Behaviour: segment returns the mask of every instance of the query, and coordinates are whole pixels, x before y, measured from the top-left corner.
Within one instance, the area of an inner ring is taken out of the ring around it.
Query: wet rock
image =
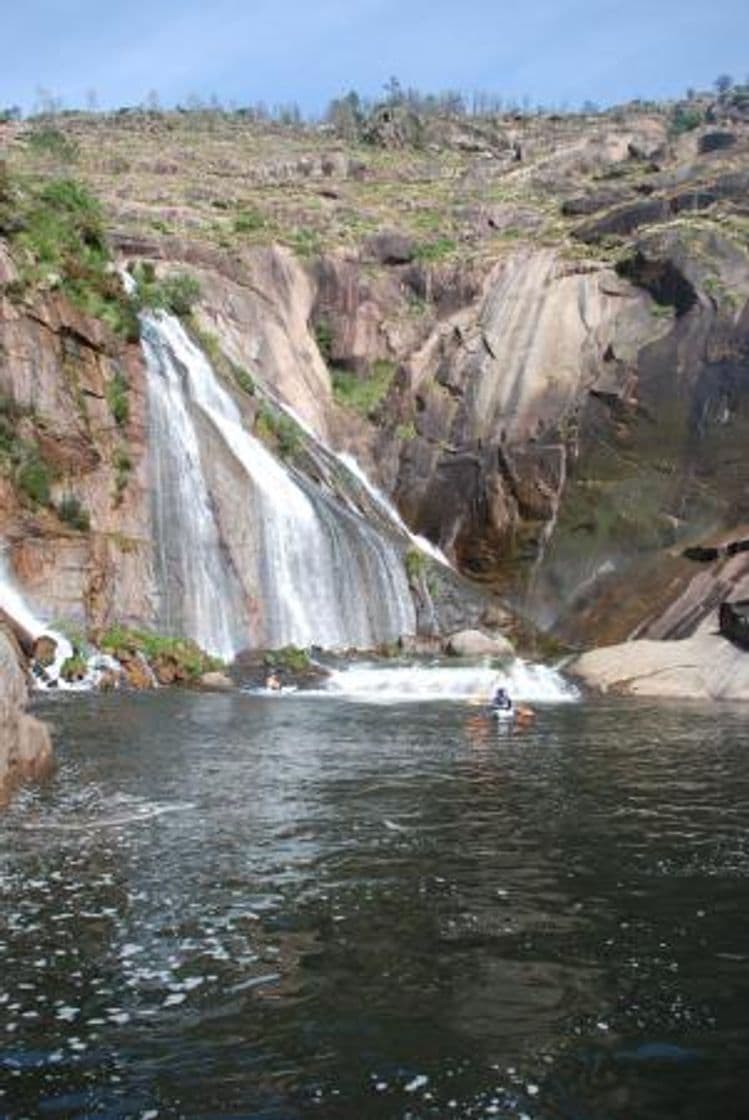
[[[24,712],[28,693],[24,673],[21,667],[22,653],[10,634],[0,629],[0,804],[16,783],[28,778],[38,778],[46,772],[51,764],[52,750],[49,732],[45,725]]]
[[[465,630],[449,636],[445,645],[445,652],[453,656],[466,657],[493,656],[514,656],[514,647],[508,639],[502,636],[491,636],[478,630]]]
[[[201,688],[212,691],[229,691],[234,689],[235,685],[231,678],[223,672],[217,671],[212,671],[202,674],[198,681]]]
[[[145,660],[137,657],[127,660],[123,665],[123,669],[127,685],[137,690],[148,690],[154,688],[154,676]]]
[[[33,650],[33,658],[42,668],[47,668],[54,663],[57,652],[57,644],[55,640],[48,635],[43,635],[34,641]]]
[[[98,686],[99,691],[106,692],[116,690],[121,686],[123,675],[120,671],[113,669],[108,669],[99,677]]]

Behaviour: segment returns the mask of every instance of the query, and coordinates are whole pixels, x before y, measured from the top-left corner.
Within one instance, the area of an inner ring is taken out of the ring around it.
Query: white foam
[[[489,665],[451,667],[443,665],[384,666],[369,664],[358,665],[332,672],[321,694],[367,702],[388,703],[411,701],[466,701],[487,702],[497,687],[504,686],[515,701],[546,703],[569,703],[579,699],[579,691],[555,670],[549,667],[515,659],[506,667],[500,670]]]

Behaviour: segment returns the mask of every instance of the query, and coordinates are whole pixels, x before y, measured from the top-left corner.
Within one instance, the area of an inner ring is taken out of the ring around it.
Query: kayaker
[[[501,711],[509,713],[513,711],[513,704],[511,698],[504,687],[498,687],[492,699],[490,706],[494,711]]]

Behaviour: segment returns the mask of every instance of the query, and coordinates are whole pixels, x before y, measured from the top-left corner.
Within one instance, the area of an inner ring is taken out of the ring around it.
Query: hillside
[[[396,106],[377,113],[364,140],[344,140],[329,128],[283,127],[224,113],[71,115],[0,127],[7,185],[0,229],[0,388],[12,432],[6,436],[0,535],[10,542],[13,566],[36,603],[89,625],[152,621],[154,608],[146,395],[136,327],[112,267],[133,266],[155,286],[176,272],[196,281],[190,328],[226,377],[256,431],[283,457],[284,436],[252,390],[257,384],[293,409],[302,423],[336,450],[353,452],[396,504],[409,526],[443,549],[461,571],[570,644],[589,645],[631,636],[682,637],[706,622],[722,595],[749,592],[746,564],[707,576],[680,556],[684,546],[741,536],[749,519],[749,107],[741,92],[665,107],[633,105],[603,114],[414,119]],[[48,267],[36,207],[58,204],[48,190],[62,179],[79,181],[101,205],[96,234],[107,248],[78,272],[70,247]],[[46,464],[46,485],[34,486],[35,462]]]

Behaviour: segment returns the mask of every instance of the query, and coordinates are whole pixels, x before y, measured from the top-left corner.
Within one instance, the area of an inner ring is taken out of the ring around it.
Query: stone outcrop
[[[58,293],[18,303],[0,291],[0,398],[12,408],[11,454],[19,463],[15,477],[0,474],[0,539],[7,541],[10,564],[28,599],[40,614],[102,627],[114,618],[134,623],[147,623],[152,615],[150,500],[147,455],[145,382],[138,348],[121,344],[101,323],[81,314]],[[34,489],[27,493],[23,484],[23,462],[34,462]],[[116,392],[128,403],[118,422],[112,404]]]
[[[0,626],[0,806],[14,786],[25,779],[41,777],[48,769],[51,763],[52,751],[49,733],[45,725],[25,712],[28,693],[25,677],[21,665],[22,656],[14,638]]]
[[[719,635],[702,630],[690,638],[672,641],[662,641],[641,639],[593,650],[583,655],[566,668],[590,686],[601,690],[641,696],[683,698],[698,700],[749,700],[749,655]]]
[[[464,630],[451,635],[446,642],[446,652],[452,656],[463,657],[481,657],[485,656],[496,657],[512,657],[514,653],[514,648],[509,640],[500,635],[490,635],[478,630]]]

